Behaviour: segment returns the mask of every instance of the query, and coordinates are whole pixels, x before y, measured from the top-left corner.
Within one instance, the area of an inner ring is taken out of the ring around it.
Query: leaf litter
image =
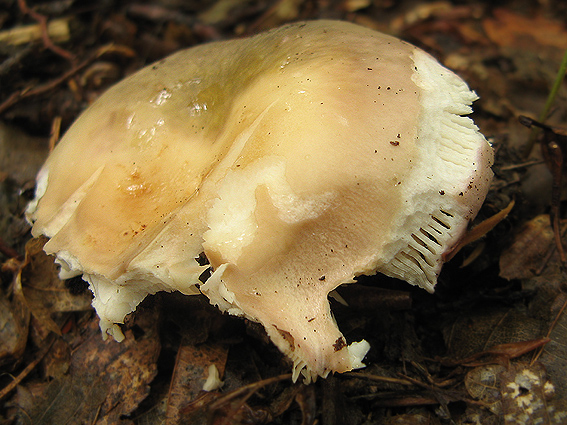
[[[42,18],[70,23],[68,37],[50,44],[48,31],[31,44],[17,47],[0,43],[2,89],[0,95],[2,126],[19,134],[17,139],[0,138],[0,258],[2,265],[0,294],[0,423],[219,424],[225,423],[354,424],[463,424],[565,423],[567,391],[567,331],[565,278],[549,217],[552,181],[538,152],[522,157],[530,133],[516,121],[520,115],[539,117],[567,44],[566,8],[557,2],[526,6],[502,1],[496,9],[488,2],[393,2],[389,1],[317,3],[288,0],[238,2],[219,0],[206,7],[194,1],[176,6],[156,0],[145,4],[129,1],[106,8],[93,4],[79,9],[77,1],[46,1],[40,6],[9,0],[7,10],[0,12],[0,24],[11,29],[41,24]],[[293,20],[324,17],[347,19],[395,34],[425,48],[464,77],[479,94],[475,120],[497,149],[496,180],[477,224],[503,210],[514,200],[517,205],[482,239],[462,248],[443,272],[436,294],[431,296],[387,278],[367,277],[337,291],[346,305],[332,300],[333,312],[351,341],[370,334],[372,349],[363,370],[322,380],[310,386],[291,384],[285,373],[290,367],[256,325],[220,315],[202,299],[187,300],[175,293],[150,297],[123,327],[128,338],[121,344],[102,340],[90,303],[90,294],[79,280],[60,282],[51,259],[42,253],[43,240],[30,241],[22,212],[33,186],[32,178],[49,148],[48,137],[55,121],[67,128],[76,115],[112,83],[142,66],[181,48],[202,42],[244,35]],[[545,125],[567,128],[566,88],[564,83]],[[213,363],[220,373],[219,389],[202,391]],[[561,239],[565,239],[565,210],[560,208]],[[22,132],[31,133],[36,139],[26,141]],[[564,207],[565,188],[558,195]]]

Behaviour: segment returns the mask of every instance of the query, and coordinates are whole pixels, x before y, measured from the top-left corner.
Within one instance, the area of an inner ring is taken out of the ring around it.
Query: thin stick
[[[411,380],[377,375],[365,373],[357,372],[349,372],[344,376],[365,379],[378,382],[382,382],[392,384],[396,384],[400,385],[411,386],[415,385]]]
[[[56,142],[57,142],[60,136],[60,132],[62,119],[61,116],[56,116],[53,121],[52,124],[50,137],[49,142],[49,152],[52,152],[55,147]]]
[[[81,63],[73,67],[62,75],[54,79],[34,88],[30,87],[12,93],[4,102],[0,103],[0,115],[17,103],[22,99],[48,92],[58,87],[59,85],[75,75],[92,62],[108,52],[117,52],[125,55],[129,55],[130,51],[122,46],[114,46],[110,44],[99,48],[87,59]]]
[[[551,141],[547,147],[552,165],[551,171],[553,176],[552,197],[550,215],[550,222],[554,232],[555,241],[562,265],[566,265],[567,261],[561,238],[560,219],[561,188],[561,184],[563,171],[563,154],[558,144],[554,141]]]
[[[530,161],[523,163],[517,164],[513,164],[500,167],[500,171],[510,171],[518,169],[525,168],[535,165],[544,164],[544,160],[532,160],[534,161]]]
[[[72,62],[75,59],[74,54],[56,45],[55,44],[50,37],[47,22],[47,17],[38,13],[34,9],[29,8],[25,0],[18,0],[18,5],[23,14],[28,14],[37,21],[40,27],[43,41],[45,47],[64,58]]]
[[[0,31],[0,43],[19,46],[20,45],[30,43],[44,38],[45,36],[42,32],[44,30],[40,24],[33,24],[31,25],[21,26],[14,28]],[[70,18],[65,18],[54,19],[47,24],[47,35],[52,41],[61,42],[67,42],[70,38],[70,33],[69,24]]]
[[[11,391],[15,389],[18,384],[31,372],[44,357],[47,353],[55,340],[54,338],[52,341],[43,348],[39,354],[32,362],[27,365],[25,369],[20,372],[14,379],[14,380],[1,390],[0,391],[0,400],[7,396]]]
[[[45,93],[56,88],[60,84],[73,76],[89,64],[94,58],[90,58],[75,67],[74,67],[61,76],[40,86],[33,88],[29,88],[14,92],[4,102],[0,104],[0,115],[19,101],[25,98]]]
[[[6,244],[0,236],[0,253],[6,256],[6,257],[11,258],[22,259],[22,256],[14,249]]]
[[[537,119],[541,122],[544,122],[547,118],[560,88],[565,77],[567,70],[567,50],[566,48],[560,67],[553,85],[547,99],[543,110]],[[529,139],[528,138],[528,143],[524,152],[524,157],[528,157],[532,151],[539,131],[537,128],[532,128]]]
[[[547,333],[546,338],[550,338],[550,336],[552,332],[556,326],[565,309],[567,306],[567,299],[566,299],[558,314],[556,316]],[[530,363],[531,367],[539,358],[543,352],[545,346],[542,346],[537,352],[535,356],[533,358]]]

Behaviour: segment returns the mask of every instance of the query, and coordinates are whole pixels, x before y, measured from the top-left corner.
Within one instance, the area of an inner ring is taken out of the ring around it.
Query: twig
[[[49,152],[51,153],[55,147],[56,142],[59,140],[60,134],[61,124],[62,120],[61,116],[58,116],[53,119],[51,130],[49,142]]]
[[[9,73],[11,69],[19,65],[26,56],[29,55],[32,50],[32,46],[30,45],[25,46],[25,47],[18,49],[18,51],[3,61],[0,65],[0,77]],[[0,43],[2,43],[2,33],[0,33]]]
[[[545,162],[542,160],[532,160],[534,161],[529,161],[524,163],[516,164],[512,164],[500,167],[500,171],[510,171],[518,169],[525,168],[535,165],[543,164]]]
[[[36,41],[45,37],[42,26],[39,24],[30,24],[32,25],[20,26],[12,29],[8,29],[0,31],[0,42],[5,44],[18,46]],[[47,35],[52,41],[63,42],[69,41],[70,37],[69,23],[70,17],[51,20],[47,26]]]
[[[551,171],[553,176],[552,197],[551,203],[550,218],[551,225],[553,229],[555,242],[562,264],[565,265],[567,260],[561,239],[560,218],[561,188],[561,184],[563,172],[563,153],[557,142],[552,141],[547,146],[550,157],[552,163],[552,167]]]
[[[413,386],[415,385],[411,380],[407,379],[403,379],[383,376],[365,373],[357,372],[348,372],[345,376],[358,378],[365,379],[372,381],[403,385],[408,386]]]
[[[413,378],[408,376],[401,373],[398,373],[399,376],[406,380],[407,380],[414,385],[418,386],[426,390],[433,391],[437,389],[433,386],[428,384],[418,379]]]
[[[504,209],[483,221],[468,231],[450,251],[443,254],[443,261],[449,261],[465,246],[483,237],[497,225],[506,218],[514,206],[516,201],[512,200]]]
[[[32,9],[27,6],[26,0],[18,0],[18,5],[23,14],[27,14],[37,21],[40,26],[42,35],[42,39],[45,47],[62,57],[70,61],[74,61],[75,57],[72,53],[54,44],[49,34],[47,22],[47,17],[38,13]]]
[[[14,380],[1,390],[0,391],[0,400],[7,396],[37,365],[43,358],[47,353],[51,347],[55,339],[51,339],[53,340],[43,348],[35,359],[24,368],[14,379]]]
[[[244,386],[234,390],[224,395],[205,405],[207,411],[209,416],[209,421],[206,423],[213,423],[213,418],[224,405],[229,405],[229,413],[230,415],[234,414],[243,407],[248,399],[260,389],[265,386],[285,380],[291,380],[293,374],[286,374],[258,381]],[[227,424],[231,423],[230,418],[224,417],[214,421],[215,424]]]
[[[562,178],[563,178],[564,156],[567,152],[563,152],[567,149],[567,135],[561,130],[554,128],[525,116],[519,116],[520,123],[530,128],[539,128],[544,131],[540,146],[546,164],[552,175],[552,188],[550,218],[550,224],[553,229],[556,247],[560,257],[561,262],[563,266],[567,265],[567,258],[561,240],[560,217],[561,192]]]
[[[217,399],[209,406],[212,410],[225,404],[240,396],[244,395],[244,400],[246,400],[257,391],[261,388],[268,385],[285,380],[290,380],[293,374],[284,374],[277,376],[258,381],[241,387],[232,391],[221,397]]]
[[[5,101],[0,104],[0,115],[8,109],[21,100],[33,96],[45,93],[56,88],[59,85],[76,74],[92,62],[105,54],[109,52],[117,52],[127,56],[131,55],[131,51],[123,46],[115,46],[111,44],[101,47],[87,59],[81,63],[73,67],[61,76],[40,86],[33,88],[29,87],[11,94]]]
[[[546,101],[544,108],[538,118],[539,122],[544,122],[546,120],[557,95],[567,72],[567,49],[566,49],[558,72],[551,90]],[[532,151],[536,141],[537,134],[539,130],[535,128],[532,128],[529,139],[528,138],[528,143],[524,152],[524,157],[527,158]]]
[[[549,339],[551,334],[558,322],[564,311],[567,306],[567,298],[560,310],[556,316],[547,333],[546,338]],[[543,352],[545,346],[541,346],[541,347],[536,353],[530,363],[530,367],[537,361]]]
[[[14,249],[6,244],[2,238],[0,236],[0,252],[4,255],[9,258],[13,258],[22,259],[22,256]]]
[[[56,87],[88,65],[95,57],[88,59],[77,66],[74,67],[61,76],[51,81],[32,89],[33,88],[28,88],[12,93],[4,102],[0,104],[0,114],[4,113],[9,108],[21,100],[29,97],[45,93],[56,88]]]
[[[417,406],[434,405],[438,405],[439,401],[433,398],[425,397],[404,397],[399,399],[375,400],[373,401],[372,405],[378,407],[386,407],[390,408],[395,407],[408,407]]]
[[[553,244],[549,247],[548,251],[542,261],[538,268],[533,271],[536,276],[540,276],[546,268],[554,254],[557,248],[556,244]]]

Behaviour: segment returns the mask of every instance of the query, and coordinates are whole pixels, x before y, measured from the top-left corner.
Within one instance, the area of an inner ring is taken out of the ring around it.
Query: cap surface
[[[51,154],[38,177],[37,199],[28,208],[34,235],[44,234],[51,238],[44,249],[56,255],[65,275],[82,274],[90,283],[103,330],[121,339],[118,325],[148,293],[177,290],[187,294],[202,292],[222,310],[262,323],[273,342],[294,361],[294,379],[302,372],[307,379],[360,367],[369,346],[365,341],[348,345],[332,317],[327,298],[329,292],[358,275],[379,271],[432,291],[442,264],[442,254],[455,245],[480,207],[491,181],[492,149],[467,115],[476,96],[463,81],[422,51],[398,39],[345,22],[315,21],[293,24],[246,39],[212,43],[182,51],[144,69],[111,88],[80,116]],[[198,278],[204,269],[195,259],[204,251],[214,271],[210,279],[198,289]]]

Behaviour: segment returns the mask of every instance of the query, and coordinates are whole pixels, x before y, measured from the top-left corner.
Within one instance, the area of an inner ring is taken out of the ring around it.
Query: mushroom
[[[36,199],[27,208],[33,235],[50,237],[45,249],[61,266],[61,278],[82,274],[92,290],[102,332],[120,341],[124,337],[118,325],[150,293],[176,290],[186,294],[204,293],[220,310],[261,323],[274,344],[293,361],[293,380],[303,373],[306,381],[362,367],[369,345],[365,340],[347,344],[330,311],[328,292],[360,275],[380,272],[433,292],[446,253],[456,245],[484,201],[491,179],[492,148],[467,116],[476,97],[462,80],[423,51],[396,38],[346,22],[323,20],[291,24],[248,38],[206,44],[184,50],[143,69],[109,89],[76,120],[49,157],[38,175]],[[198,278],[209,266],[213,273],[203,285]],[[197,259],[203,252],[211,265],[202,265]]]

